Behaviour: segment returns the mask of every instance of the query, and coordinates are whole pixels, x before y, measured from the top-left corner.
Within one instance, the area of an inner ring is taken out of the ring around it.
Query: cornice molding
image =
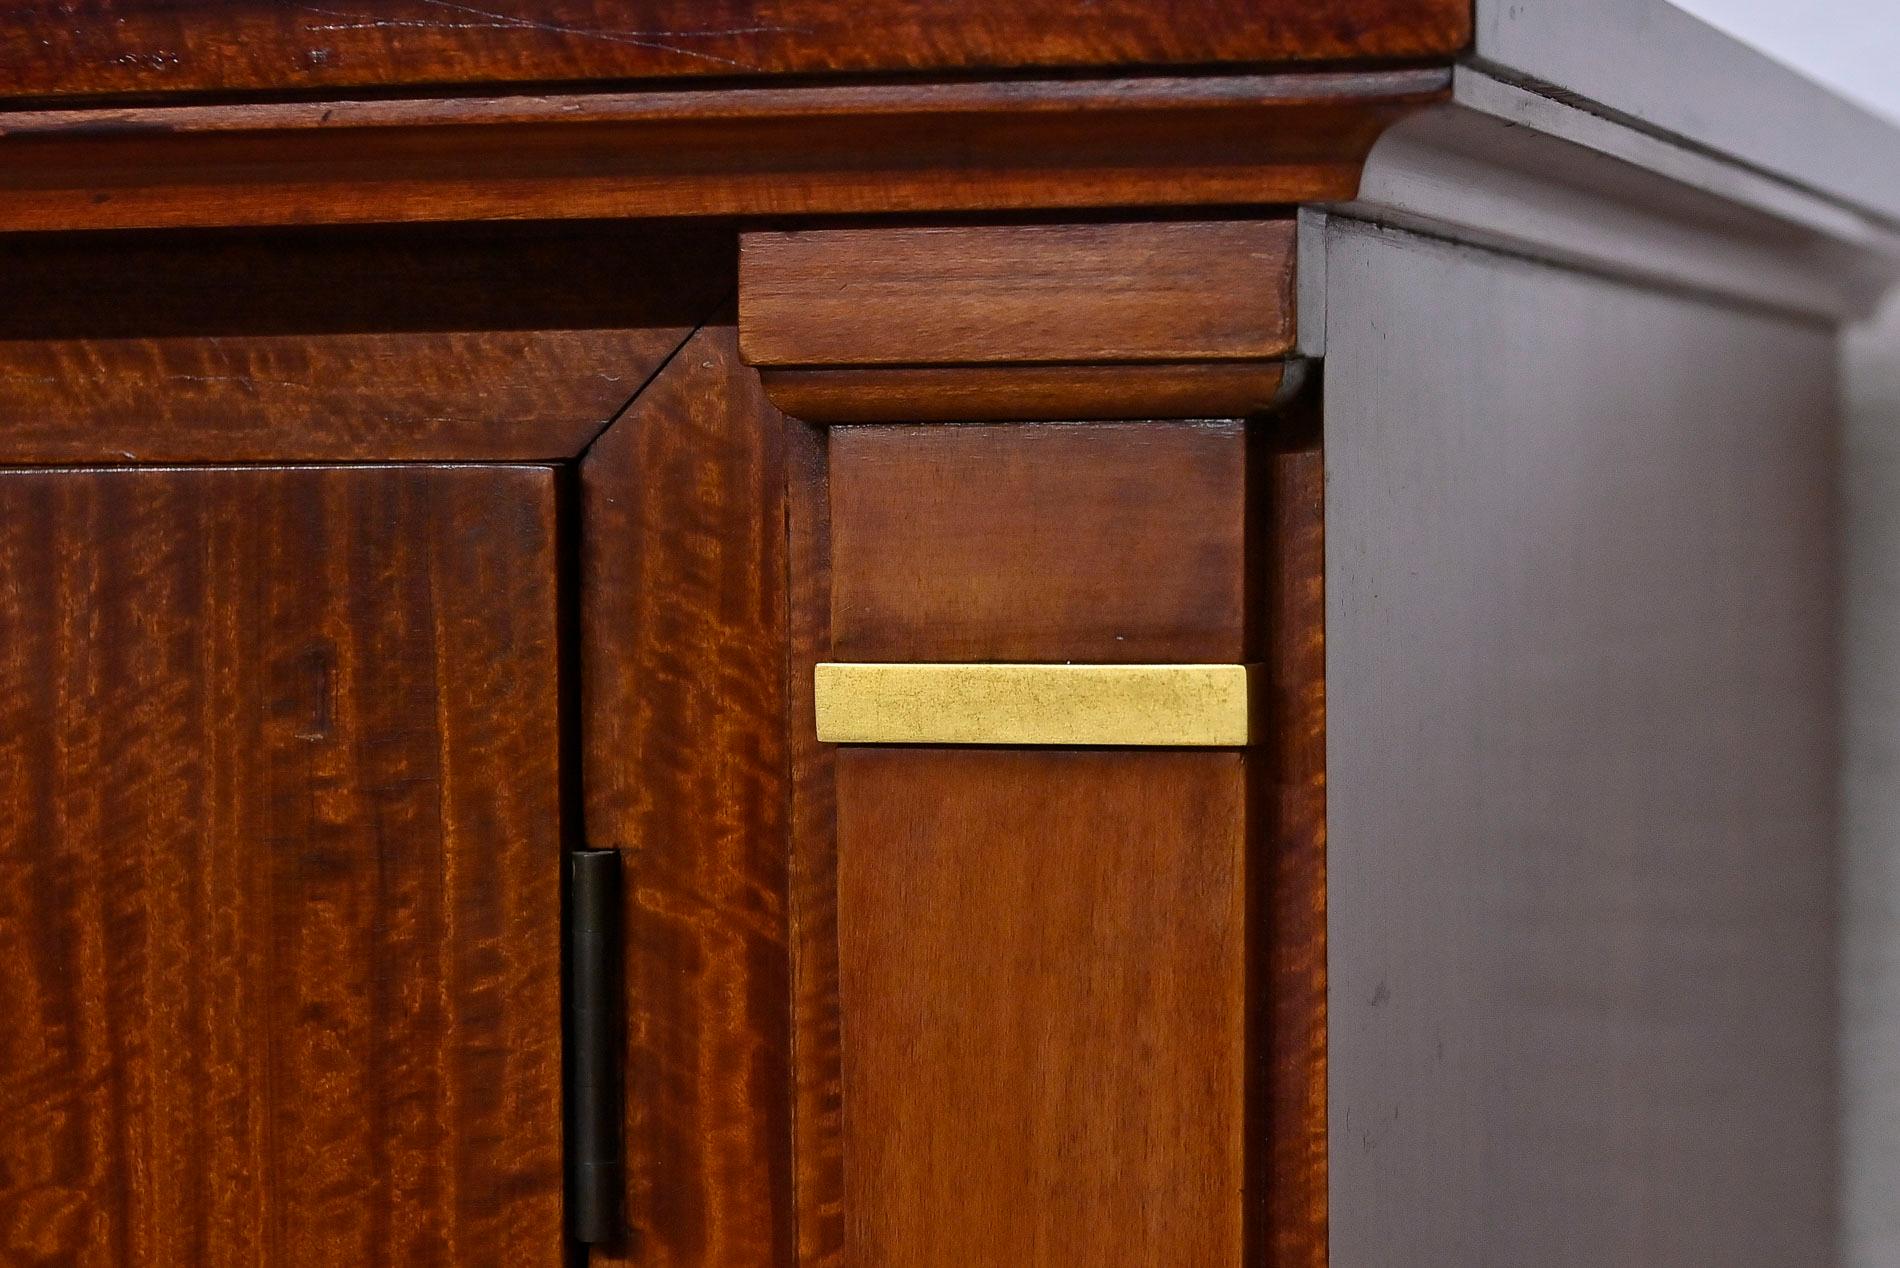
[[[1332,208],[1342,215],[1593,271],[1827,321],[1851,320],[1869,313],[1900,276],[1900,230],[1872,214],[1724,158],[1700,152],[1593,112],[1459,67],[1451,100],[1400,121],[1377,142],[1367,159],[1358,196]],[[1315,303],[1302,303],[1301,351],[1316,355],[1322,341],[1314,324],[1324,313]],[[1301,269],[1323,268],[1322,252],[1302,249]],[[1302,278],[1301,299],[1323,295],[1323,286]]]
[[[1449,94],[1448,68],[1389,71],[677,90],[562,96],[152,107],[0,113],[0,231],[204,227],[536,219],[826,215],[1271,205],[1353,197],[1364,156],[1388,126]]]

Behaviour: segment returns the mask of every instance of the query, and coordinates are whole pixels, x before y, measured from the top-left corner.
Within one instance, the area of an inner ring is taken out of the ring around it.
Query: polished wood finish
[[[1007,365],[764,370],[761,376],[767,396],[785,413],[809,422],[838,423],[1155,419],[1203,416],[1238,417],[1267,411],[1277,405],[1288,382],[1300,376],[1281,361],[1124,365]]]
[[[1083,223],[952,224],[751,232],[742,236],[739,275],[741,344],[747,359],[762,368],[767,393],[794,417],[826,423],[1044,420],[1240,416],[1274,407],[1286,387],[1301,377],[1283,361],[1295,350],[1294,221],[1266,218]]]
[[[1248,659],[1252,613],[1246,580],[1247,436],[1243,423],[1142,423],[839,427],[830,435],[831,660],[1133,661],[1240,662]]]
[[[226,461],[336,461],[366,455],[398,460],[543,460],[564,458],[585,447],[685,333],[677,329],[594,332],[434,332],[319,337],[35,341],[0,349],[0,443],[12,461],[55,464]]]
[[[1249,926],[1256,932],[1253,1038],[1264,1068],[1251,1095],[1250,1133],[1265,1143],[1253,1155],[1250,1245],[1271,1268],[1324,1268],[1328,1261],[1326,811],[1325,484],[1317,399],[1301,400],[1256,454],[1256,479],[1263,496],[1261,566],[1266,628],[1262,646],[1263,712],[1270,722],[1254,760],[1250,802],[1259,880],[1250,886]]]
[[[838,756],[838,900],[847,1162],[847,1226],[852,1264],[928,1265],[1240,1264],[1242,1233],[1246,847],[1244,758],[1240,754],[844,748]]]
[[[759,366],[854,366],[1263,360],[1284,356],[1293,345],[1294,224],[1292,219],[825,229],[744,234],[740,255],[741,345],[747,360]]]
[[[0,97],[258,91],[276,92],[444,84],[542,84],[564,81],[802,73],[959,71],[1431,57],[1456,53],[1470,40],[1470,0],[1350,0],[1318,6],[1299,0],[1265,0],[1241,11],[1221,0],[1109,0],[1092,6],[1083,21],[1065,0],[1030,0],[1006,7],[975,0],[654,0],[489,0],[475,5],[425,0],[289,5],[263,0],[169,3],[154,0],[21,0],[0,32]]]
[[[846,1235],[842,1034],[838,971],[835,746],[817,740],[813,670],[831,652],[829,433],[793,422],[787,426],[787,502],[790,626],[788,643],[791,710],[791,827],[790,892],[793,963],[793,1041],[796,1054],[794,1140],[798,1259],[801,1268],[838,1268],[845,1263]]]
[[[0,21],[0,666],[0,1263],[574,1263],[560,1226],[560,843],[626,852],[626,1229],[594,1262],[666,1266],[1157,1265],[1318,1268],[1326,1263],[1800,1262],[1827,1258],[1832,1157],[1825,838],[1831,804],[1823,323],[1873,302],[1893,247],[1841,148],[1788,165],[1786,114],[1674,127],[1705,93],[1630,94],[1599,42],[1504,39],[1592,23],[1582,6],[1499,0],[1474,31],[1472,0],[311,0],[25,0]],[[816,663],[1026,661],[1062,678],[1138,661],[1258,684],[1233,747],[1182,753],[1019,731],[963,748],[822,743]]]
[[[1257,771],[1244,752],[839,746],[809,749],[795,796],[809,798],[794,841],[795,943],[801,960],[798,1035],[813,1034],[825,1059],[800,1124],[802,1211],[826,1230],[810,1249],[832,1264],[1256,1262],[1267,1170],[1263,1103],[1258,975],[1272,956],[1257,921],[1264,906]],[[792,667],[796,691],[816,653],[869,661],[1240,661],[1258,632],[1260,590],[1249,582],[1265,484],[1250,459],[1261,444],[1244,423],[1141,423],[841,426],[810,433],[794,508],[801,639]]]
[[[411,229],[217,235],[36,236],[0,242],[0,293],[26,299],[0,310],[0,463],[246,462],[319,460],[562,459],[585,448],[724,295],[731,269],[732,237],[716,227],[554,225],[423,232]]]
[[[1219,76],[725,88],[614,94],[0,112],[0,231],[432,221],[1258,205],[1353,197],[1365,156],[1386,127],[1449,94],[1448,70],[1422,69]]]
[[[26,1263],[518,1265],[562,1263],[559,746],[554,474],[542,468],[0,472],[0,909],[0,1261]]]
[[[582,628],[587,838],[626,851],[627,1126],[629,1238],[595,1261],[658,1265],[791,1264],[793,1259],[791,986],[786,904],[788,799],[784,425],[738,358],[733,328],[715,325],[699,332],[582,462]]]

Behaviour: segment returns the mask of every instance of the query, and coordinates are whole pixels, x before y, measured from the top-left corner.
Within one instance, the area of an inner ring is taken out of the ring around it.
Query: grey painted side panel
[[[1832,1261],[1835,1173],[1832,845],[1835,743],[1832,334],[1819,327],[1335,219],[1329,222],[1327,346],[1330,1044],[1332,1262],[1353,1268],[1608,1265],[1817,1265]]]
[[[1855,1268],[1889,1268],[1900,1263],[1900,297],[1894,298],[1880,320],[1848,336],[1843,539],[1846,557],[1845,702],[1843,817],[1842,1086],[1843,1264]]]
[[[1519,81],[1548,85],[1558,96],[1573,99],[1886,216],[1900,220],[1900,129],[1663,0],[1476,0],[1475,54],[1481,65]]]

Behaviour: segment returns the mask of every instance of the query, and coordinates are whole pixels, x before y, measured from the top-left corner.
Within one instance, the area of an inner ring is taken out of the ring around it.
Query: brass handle
[[[818,739],[834,743],[1225,747],[1247,745],[1256,726],[1252,667],[1238,664],[1150,664],[1146,665],[875,663],[825,662],[815,666],[814,687]]]

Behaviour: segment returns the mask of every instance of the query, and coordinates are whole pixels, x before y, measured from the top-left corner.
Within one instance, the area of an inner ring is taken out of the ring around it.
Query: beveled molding
[[[1330,209],[1330,214],[1830,323],[1865,318],[1900,279],[1900,222],[1827,193],[1627,124],[1593,109],[1459,65],[1450,100],[1410,116],[1389,130],[1368,154],[1358,196]],[[1322,352],[1325,251],[1314,234],[1302,233],[1303,352]],[[1305,227],[1313,227],[1328,211],[1305,209]]]
[[[1202,417],[1245,417],[1278,409],[1303,383],[1303,360],[1181,364],[918,367],[761,370],[765,394],[784,413],[804,421],[827,424],[910,422],[990,422],[1084,419],[1100,421]]]
[[[1449,66],[1414,69],[778,86],[774,84],[538,95],[0,111],[0,231],[390,223],[424,221],[892,214],[1098,208],[1276,206],[1353,196],[1366,152],[1390,125],[1448,95]]]
[[[1103,222],[909,225],[743,233],[739,264],[739,324],[742,355],[759,370],[767,396],[791,416],[814,423],[1093,420],[1245,416],[1272,410],[1300,383],[1295,347],[1296,221],[1283,217]]]
[[[1256,667],[1233,664],[1186,664],[862,663],[820,662],[813,672],[817,739],[827,743],[860,744],[1165,747],[1235,747],[1249,744],[1259,730]]]

